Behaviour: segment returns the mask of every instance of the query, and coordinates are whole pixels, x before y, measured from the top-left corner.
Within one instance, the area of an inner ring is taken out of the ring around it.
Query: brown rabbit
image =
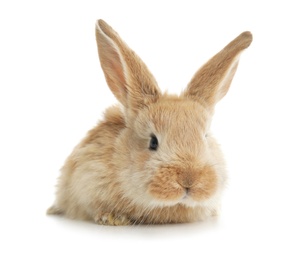
[[[139,57],[126,45],[115,31],[104,20],[98,20],[96,28],[97,44],[101,65],[110,89],[121,104],[107,109],[103,120],[93,129],[86,136],[67,159],[63,167],[57,190],[56,203],[48,210],[48,214],[62,214],[70,218],[92,220],[99,224],[112,225],[146,224],[191,222],[204,219],[216,213],[227,177],[223,157],[219,147],[209,131],[215,105],[227,92],[236,70],[241,52],[251,44],[252,36],[250,32],[243,32],[199,69],[182,94],[178,96],[162,94],[153,76]]]

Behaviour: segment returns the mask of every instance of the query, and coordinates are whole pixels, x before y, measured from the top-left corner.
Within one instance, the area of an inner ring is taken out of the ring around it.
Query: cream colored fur
[[[67,159],[62,169],[58,184],[55,204],[47,212],[51,214],[62,214],[70,218],[94,221],[99,224],[116,225],[170,223],[190,222],[204,219],[217,213],[221,196],[227,177],[223,157],[219,147],[210,133],[210,124],[215,104],[226,94],[236,70],[240,53],[251,44],[252,37],[249,32],[242,33],[198,70],[186,89],[180,96],[172,96],[161,93],[154,78],[140,58],[124,43],[116,32],[104,20],[99,20],[96,26],[96,34],[100,61],[109,87],[123,107],[123,111],[116,105],[106,110],[104,119],[93,129],[86,136]],[[156,135],[159,144],[156,151],[149,149],[151,135]]]

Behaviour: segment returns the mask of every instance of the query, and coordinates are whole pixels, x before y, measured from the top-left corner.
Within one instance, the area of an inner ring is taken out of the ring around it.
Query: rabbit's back
[[[116,184],[113,157],[115,150],[115,143],[118,135],[125,127],[125,122],[121,111],[118,106],[113,106],[106,110],[103,120],[94,128],[89,131],[84,139],[76,146],[71,154],[67,159],[61,170],[61,174],[58,185],[57,194],[57,200],[54,206],[49,209],[48,213],[53,214],[63,214],[69,217],[78,219],[91,220],[94,214],[93,209],[100,208],[98,204],[103,203],[104,199],[112,194],[111,187]]]

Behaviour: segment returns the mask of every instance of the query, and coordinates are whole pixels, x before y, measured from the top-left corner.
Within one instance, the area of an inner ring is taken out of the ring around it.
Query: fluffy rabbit
[[[99,224],[111,225],[182,223],[200,220],[216,214],[227,177],[223,157],[218,145],[210,133],[210,124],[215,105],[227,92],[237,67],[240,53],[252,43],[252,36],[250,32],[243,32],[199,69],[184,91],[179,96],[162,94],[155,79],[141,59],[126,45],[115,31],[104,20],[98,20],[96,27],[96,36],[100,61],[108,86],[121,104],[107,109],[103,119],[75,148],[63,166],[58,184],[55,204],[48,210],[48,214],[62,214],[70,218],[94,221]]]

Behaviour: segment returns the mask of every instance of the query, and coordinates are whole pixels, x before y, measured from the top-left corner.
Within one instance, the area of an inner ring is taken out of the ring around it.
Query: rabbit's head
[[[215,105],[227,92],[236,70],[241,52],[251,44],[252,36],[250,32],[244,32],[231,42],[199,69],[184,91],[178,96],[162,94],[155,79],[141,59],[124,43],[116,32],[103,20],[99,20],[96,27],[96,32],[99,57],[109,87],[122,106],[126,127],[119,134],[114,146],[116,146],[116,154],[109,160],[114,160],[114,164],[118,169],[118,182],[125,197],[136,203],[150,207],[169,206],[180,204],[191,206],[206,204],[210,204],[219,197],[226,179],[225,167],[221,152],[210,132],[210,125]]]

